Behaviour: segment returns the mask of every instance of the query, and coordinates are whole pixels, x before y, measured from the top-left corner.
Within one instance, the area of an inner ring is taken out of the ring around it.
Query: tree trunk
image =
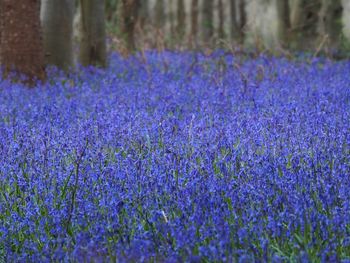
[[[234,41],[235,40],[239,39],[240,34],[239,31],[239,27],[237,21],[237,15],[236,4],[236,0],[230,0],[230,11],[231,25],[230,27],[231,37]]]
[[[288,46],[288,38],[290,31],[291,24],[290,21],[290,14],[289,1],[287,0],[277,0],[276,3],[277,10],[278,30],[278,36],[280,44],[283,48]]]
[[[300,24],[302,24],[302,22],[301,22],[303,10],[302,9],[302,4],[303,0],[291,0],[290,13],[291,11],[291,25],[292,29],[296,29],[299,25]]]
[[[319,15],[319,19],[318,32],[321,39],[327,38],[327,46],[332,47],[330,48],[336,49],[339,43],[340,38],[342,31],[342,26],[341,19],[343,8],[340,0],[322,0],[322,6]]]
[[[246,5],[245,0],[239,0],[239,31],[240,39],[239,37],[240,43],[243,43],[245,38],[245,27],[247,22]],[[278,1],[280,0],[276,0]]]
[[[182,42],[183,38],[185,34],[185,18],[186,20],[185,5],[184,0],[177,0],[177,33],[178,39],[181,43]]]
[[[168,12],[166,17],[169,22],[170,26],[170,35],[172,40],[174,40],[177,28],[176,11],[176,7],[174,7],[173,2],[175,0],[173,0],[168,3]],[[170,46],[171,46],[174,48],[175,41],[171,41],[169,42]],[[167,22],[165,18],[164,24],[168,23]]]
[[[192,40],[196,43],[197,42],[198,28],[198,10],[199,12],[198,4],[198,0],[192,0],[191,5],[191,36]]]
[[[1,41],[0,60],[4,69],[5,76],[12,71],[25,75],[26,77],[23,82],[33,85],[37,79],[41,80],[45,79],[43,43],[42,42],[40,22],[40,1],[36,0],[29,1],[27,0],[19,0],[15,1],[11,0],[1,0],[0,5]]]
[[[213,37],[214,30],[213,21],[213,0],[205,0],[203,1],[203,5],[202,14],[203,12],[202,19],[202,24],[203,36],[203,40],[206,42],[211,42],[211,41]]]
[[[293,37],[293,42],[294,48],[299,49],[307,49],[314,48],[317,43],[314,39],[317,39],[318,33],[318,20],[319,13],[321,6],[321,0],[293,0],[291,7],[291,29]]]
[[[218,35],[219,39],[225,39],[225,33],[224,28],[225,18],[224,11],[223,0],[219,0],[218,7],[219,18],[219,22]]]
[[[157,29],[162,29],[164,27],[165,21],[165,14],[164,10],[165,6],[164,4],[164,0],[158,0],[156,1],[155,10],[155,23],[154,23]]]
[[[41,17],[43,32],[44,47],[47,64],[53,65],[66,70],[73,66],[73,24],[74,10],[75,6],[74,1],[68,0],[42,0]]]
[[[81,15],[80,36],[80,45],[79,62],[84,66],[93,65],[105,67],[106,65],[106,43],[105,22],[104,1],[98,0],[80,0]]]
[[[146,25],[149,21],[150,14],[149,13],[149,0],[141,0],[140,3],[139,13],[138,15],[141,29],[144,29]]]
[[[140,5],[140,1],[138,0],[123,0],[119,3],[121,3],[121,27],[122,35],[126,42],[127,46],[127,47],[130,51],[134,51],[136,48],[135,37],[134,39],[135,33],[135,28],[137,21],[138,17],[138,13]]]

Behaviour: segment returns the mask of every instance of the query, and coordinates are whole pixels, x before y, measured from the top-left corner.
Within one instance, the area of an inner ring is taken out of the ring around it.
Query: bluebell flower
[[[349,106],[350,94],[346,84],[350,81],[347,62],[335,62],[316,60],[309,64],[264,56],[242,62],[238,68],[229,66],[224,75],[218,71],[216,61],[222,59],[230,66],[239,59],[218,50],[208,57],[203,54],[165,51],[161,53],[146,51],[147,64],[140,62],[139,55],[124,58],[112,53],[110,66],[104,70],[91,67],[67,73],[50,68],[48,83],[30,91],[18,84],[11,84],[6,80],[0,80],[0,243],[4,244],[8,260],[75,261],[90,257],[102,262],[112,260],[133,261],[254,261],[314,260],[318,256],[323,261],[346,260],[350,204],[350,180],[348,175],[350,168]],[[257,71],[264,66],[264,78],[257,82]],[[165,61],[171,62],[164,68]]]

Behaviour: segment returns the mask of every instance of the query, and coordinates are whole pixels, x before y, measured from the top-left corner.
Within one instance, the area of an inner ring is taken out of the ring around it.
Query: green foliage
[[[4,244],[2,243],[0,243],[0,263],[5,263],[6,261],[5,253]]]

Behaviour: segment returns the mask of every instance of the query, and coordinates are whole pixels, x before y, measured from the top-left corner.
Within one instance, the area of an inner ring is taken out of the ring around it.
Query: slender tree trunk
[[[213,37],[214,30],[213,19],[213,0],[203,0],[202,19],[203,40],[206,42],[211,42],[211,41]]]
[[[219,39],[225,39],[225,33],[224,26],[225,20],[224,9],[223,0],[219,0],[218,5],[219,21],[218,35]]]
[[[303,0],[292,0],[291,3],[290,9],[291,15],[290,14],[291,20],[291,25],[292,29],[296,29],[299,25],[303,23],[301,20],[302,20],[302,15],[303,11],[302,8],[302,4]]]
[[[180,42],[182,41],[185,34],[185,24],[186,26],[185,19],[186,19],[185,6],[184,0],[177,0],[177,30],[178,39]]]
[[[15,1],[11,0],[1,0],[0,5],[1,41],[0,60],[4,69],[5,76],[12,71],[23,74],[27,77],[23,82],[30,84],[34,84],[36,79],[43,80],[45,79],[43,42],[42,42],[40,20],[40,1],[36,0],[29,1],[27,0],[19,0]]]
[[[164,8],[165,10],[164,0],[156,0],[155,11],[155,23],[154,23],[157,29],[162,29],[164,27],[165,21],[165,15]]]
[[[173,4],[172,4],[174,0],[173,0],[168,3],[169,8],[168,9],[167,19],[170,23],[170,35],[174,41],[177,28],[176,6],[175,8]],[[170,45],[174,47],[175,42],[171,40]],[[167,21],[165,20],[164,24],[166,24]]]
[[[239,23],[239,29],[240,37],[239,39],[241,43],[243,43],[245,38],[245,27],[247,22],[246,5],[245,0],[239,0],[239,18],[240,16]],[[278,1],[280,0],[276,0]]]
[[[140,4],[139,13],[138,15],[141,29],[144,29],[146,25],[149,21],[150,14],[149,13],[149,0],[140,0]]]
[[[287,0],[277,0],[276,3],[277,10],[278,30],[278,36],[280,44],[283,48],[288,46],[288,38],[290,31],[291,24],[290,19],[290,14],[289,1]]]
[[[2,36],[1,35],[3,31],[2,26],[3,23],[1,17],[3,17],[2,11],[1,13],[3,3],[1,2],[4,0],[0,0],[0,54],[1,52],[1,48],[2,48],[1,44],[1,40]],[[0,61],[1,64],[1,60]],[[0,58],[1,59],[1,56]]]
[[[69,69],[73,64],[73,21],[75,4],[74,1],[68,0],[42,0],[41,14],[41,18],[43,30],[44,48],[47,63],[63,69]]]
[[[80,45],[79,62],[84,66],[91,65],[106,66],[106,49],[105,16],[105,11],[104,1],[98,0],[80,0],[81,15],[80,36]]]
[[[199,12],[198,4],[198,0],[192,0],[191,5],[191,36],[192,40],[196,43],[197,42],[198,28],[198,10]]]
[[[240,35],[239,31],[239,27],[237,21],[237,15],[236,0],[230,0],[230,11],[231,25],[230,29],[231,37],[234,41],[235,40],[239,39],[239,35]]]
[[[319,17],[318,32],[322,42],[322,39],[327,38],[327,46],[334,48],[336,48],[339,42],[342,31],[342,27],[341,18],[343,9],[342,5],[341,0],[322,0],[322,5],[321,9],[319,13]]]
[[[321,6],[321,0],[293,0],[291,7],[291,28],[294,48],[299,49],[305,49],[314,48],[317,43],[316,39],[318,35],[318,29],[319,13]]]
[[[140,1],[138,0],[122,0],[121,3],[121,23],[122,21],[121,29],[124,40],[125,39],[127,46],[130,51],[134,51],[136,48],[135,37],[135,28],[137,21],[138,17],[138,13],[140,5]]]

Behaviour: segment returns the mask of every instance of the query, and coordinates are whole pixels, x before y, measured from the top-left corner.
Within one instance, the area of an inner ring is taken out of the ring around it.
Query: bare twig
[[[81,151],[80,153],[77,153],[77,157],[75,163],[75,179],[72,191],[71,200],[67,219],[66,224],[66,226],[67,232],[71,223],[72,217],[74,211],[76,199],[76,194],[78,189],[79,177],[79,172],[81,163],[84,156],[87,148],[88,146],[88,139],[86,139],[86,142],[84,147]]]

